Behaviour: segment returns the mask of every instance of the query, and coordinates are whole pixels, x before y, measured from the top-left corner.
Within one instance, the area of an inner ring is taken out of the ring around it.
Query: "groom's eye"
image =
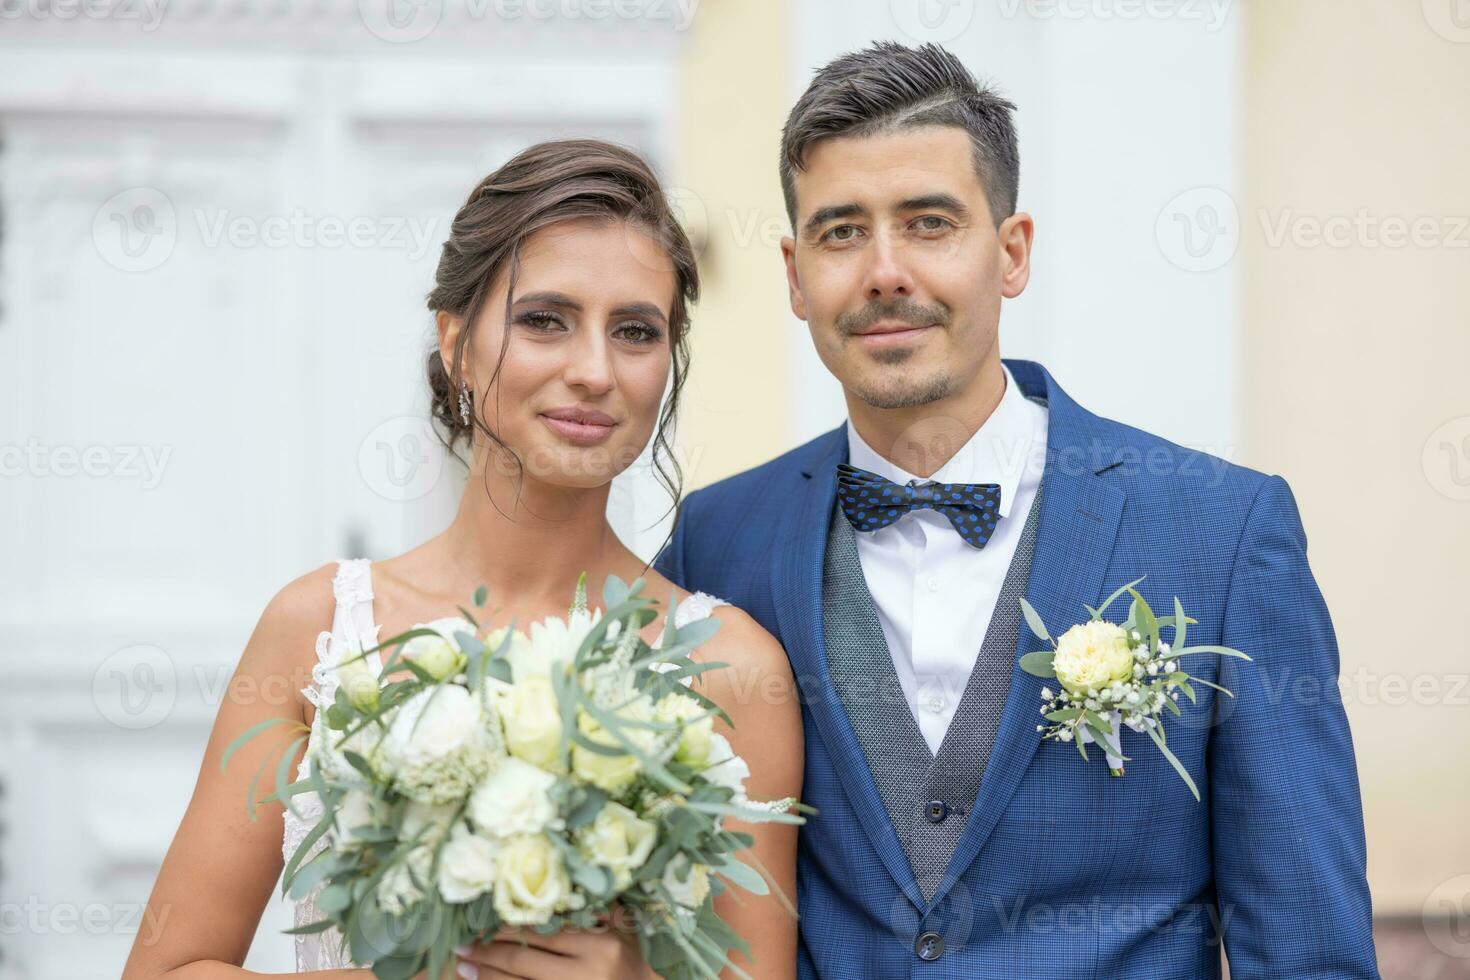
[[[937,215],[925,215],[914,220],[913,225],[915,230],[925,233],[935,233],[944,231],[951,226],[951,222],[947,219]]]
[[[857,226],[849,224],[834,226],[822,235],[821,241],[828,242],[848,242],[853,241],[860,230]]]

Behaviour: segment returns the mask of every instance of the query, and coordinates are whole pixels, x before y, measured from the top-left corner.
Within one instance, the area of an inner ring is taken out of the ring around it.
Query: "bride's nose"
[[[567,345],[568,359],[564,367],[563,378],[568,386],[585,390],[590,395],[606,394],[614,385],[611,343],[603,331],[584,330],[579,333],[576,343]]]

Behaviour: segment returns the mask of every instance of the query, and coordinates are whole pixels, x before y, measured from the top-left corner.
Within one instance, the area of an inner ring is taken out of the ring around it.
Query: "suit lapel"
[[[776,553],[773,575],[774,597],[781,636],[815,725],[833,760],[838,776],[861,827],[895,881],[917,908],[923,906],[922,896],[911,867],[877,789],[866,758],[832,682],[827,663],[822,616],[823,574],[826,541],[835,498],[837,465],[846,459],[845,425],[832,432],[802,471],[800,498],[787,508],[777,540],[783,544]]]
[[[1048,447],[1035,552],[1025,594],[1053,637],[1087,615],[1082,603],[1097,607],[1127,496],[1098,474],[1111,467],[1114,448],[1098,441],[1093,417],[1074,403],[1039,365],[1020,361],[1006,362],[1027,394],[1042,394],[1049,399]],[[930,906],[937,904],[976,858],[1014,794],[1039,745],[1041,736],[1035,730],[1043,680],[1026,673],[1014,664],[1011,681],[995,741],[967,827]],[[1046,645],[1022,622],[1014,659]],[[1101,466],[1087,465],[1099,459],[1098,449],[1102,450]]]

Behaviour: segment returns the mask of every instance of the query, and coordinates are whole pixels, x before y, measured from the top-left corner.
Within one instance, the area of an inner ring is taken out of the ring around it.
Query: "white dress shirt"
[[[849,463],[896,483],[998,483],[1001,487],[1000,520],[983,550],[967,545],[943,514],[927,509],[909,512],[884,529],[856,533],[859,558],[903,691],[931,752],[936,755],[971,675],[1044,469],[1048,416],[1046,408],[1025,398],[1008,368],[1003,368],[1006,388],[994,412],[973,435],[931,478],[920,478],[895,466],[869,446],[848,420]]]

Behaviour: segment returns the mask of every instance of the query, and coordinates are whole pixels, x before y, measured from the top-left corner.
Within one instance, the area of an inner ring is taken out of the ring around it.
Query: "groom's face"
[[[926,126],[875,136],[826,138],[808,148],[804,169],[795,173],[795,236],[782,241],[794,314],[807,322],[818,355],[850,394],[877,408],[900,408],[931,403],[960,394],[976,383],[986,359],[998,356],[996,337],[1002,297],[1018,295],[1026,281],[1031,219],[1023,214],[1011,217],[997,230],[976,170],[969,135],[957,126]]]

